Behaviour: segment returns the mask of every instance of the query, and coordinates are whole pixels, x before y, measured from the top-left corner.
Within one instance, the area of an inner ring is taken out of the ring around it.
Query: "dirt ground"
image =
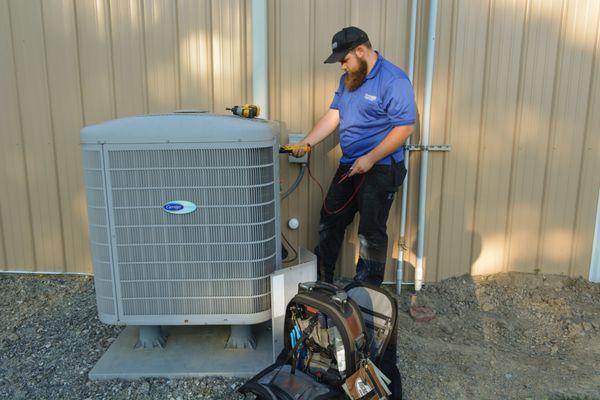
[[[410,399],[596,399],[600,398],[600,285],[583,280],[549,275],[509,273],[473,278],[466,276],[446,280],[436,284],[426,285],[417,297],[417,304],[432,307],[438,318],[429,322],[414,322],[406,312],[400,312],[399,361],[405,383],[405,398]],[[401,295],[401,308],[407,312],[410,301],[409,292]]]
[[[415,322],[407,313],[411,294],[405,290],[399,300],[399,366],[403,375],[404,399],[600,399],[600,285],[577,279],[544,275],[513,273],[474,278],[463,276],[424,286],[417,298],[417,303],[435,309],[436,318],[428,322]],[[90,277],[58,277],[0,274],[0,399],[220,399],[242,398],[235,391],[243,381],[238,379],[214,378],[170,380],[158,379],[95,382],[88,379],[87,374],[122,329],[102,324],[97,318],[93,281]]]

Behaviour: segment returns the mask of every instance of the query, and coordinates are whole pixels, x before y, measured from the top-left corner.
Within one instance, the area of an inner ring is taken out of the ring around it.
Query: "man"
[[[360,214],[359,231],[360,255],[356,268],[355,280],[380,285],[383,280],[387,251],[387,219],[395,193],[405,178],[403,143],[413,130],[415,119],[415,108],[413,88],[405,73],[373,50],[366,33],[357,27],[347,27],[334,35],[332,41],[332,53],[324,63],[340,63],[344,73],[329,109],[300,144],[315,146],[333,132],[339,126],[340,142],[342,153],[340,163],[329,189],[320,214],[319,242],[315,250],[318,260],[318,275],[320,280],[332,283],[335,266],[346,228],[352,221],[356,212]],[[304,155],[304,150],[296,149],[293,154],[300,156]]]

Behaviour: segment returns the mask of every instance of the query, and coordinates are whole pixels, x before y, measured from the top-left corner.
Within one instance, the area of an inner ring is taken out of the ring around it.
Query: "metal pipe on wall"
[[[428,151],[430,127],[431,105],[433,78],[435,55],[435,47],[438,1],[436,0],[431,0],[429,14],[429,20],[427,46],[427,55],[425,77],[424,107],[423,118],[423,132],[421,144],[423,147],[420,166],[419,193],[418,221],[417,244],[417,255],[415,273],[415,290],[420,291],[423,281],[423,260],[425,236],[425,222],[428,164]]]
[[[404,162],[407,173],[402,186],[402,193],[401,214],[399,240],[396,275],[396,293],[400,295],[402,285],[408,283],[403,283],[404,265],[405,234],[406,228],[407,201],[409,173],[408,175],[410,151],[405,146],[404,157]],[[418,10],[418,0],[412,0],[411,5],[411,20],[409,46],[409,57],[408,76],[411,83],[414,83],[414,68],[416,41],[417,12]],[[410,145],[410,135],[405,144],[406,146]]]
[[[268,23],[267,0],[252,0],[251,10],[252,20],[252,102],[259,106],[261,110],[260,116],[265,119],[269,118],[268,74]]]

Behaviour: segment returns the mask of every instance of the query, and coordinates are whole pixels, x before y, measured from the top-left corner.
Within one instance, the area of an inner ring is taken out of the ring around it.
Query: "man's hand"
[[[294,145],[298,147],[293,148],[292,153],[293,156],[298,158],[303,157],[305,153],[306,155],[305,147],[310,144],[309,143],[304,141],[299,142]]]
[[[367,154],[357,159],[352,166],[349,171],[348,176],[352,176],[356,174],[363,174],[368,172],[373,166],[375,162],[369,154]]]

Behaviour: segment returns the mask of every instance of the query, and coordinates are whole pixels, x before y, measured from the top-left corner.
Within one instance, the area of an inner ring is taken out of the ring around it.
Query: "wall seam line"
[[[80,50],[80,38],[77,14],[77,9],[76,0],[72,0],[73,10],[73,15],[72,13],[75,38],[75,54],[77,65],[77,77],[75,80],[76,85],[78,85],[77,90],[79,94],[79,103],[80,107],[79,118],[79,122],[82,127],[86,125],[85,119],[84,98],[83,93],[82,72]],[[86,255],[90,257],[86,257],[88,262],[87,266],[89,271],[91,256],[89,246],[87,246],[81,251]],[[85,213],[82,219],[83,223],[87,226],[88,220],[88,210],[86,204],[83,209]],[[78,179],[80,183],[83,176],[82,172]],[[87,231],[84,235],[88,235]]]
[[[143,0],[139,0],[140,13],[141,19],[141,35],[142,43],[143,59],[144,63],[143,68],[143,75],[144,79],[143,92],[145,103],[145,112],[149,114],[150,106],[149,94],[148,85],[148,62],[146,44],[146,25],[145,8]]]
[[[255,104],[253,96],[251,83],[253,71],[252,56],[249,52],[252,50],[252,45],[247,41],[252,39],[251,35],[254,28],[252,25],[253,21],[251,19],[251,3],[249,8],[248,6],[250,0],[245,0],[240,5],[240,19],[244,23],[240,25],[244,28],[240,30],[241,41],[240,52],[241,50],[240,60],[244,60],[241,66],[243,81],[244,93],[244,102]],[[252,101],[249,100],[250,97]],[[249,18],[250,22],[248,23]]]
[[[36,244],[33,225],[33,216],[31,210],[32,206],[31,201],[31,190],[29,186],[29,169],[27,163],[25,139],[23,128],[23,111],[21,105],[21,97],[19,91],[16,56],[15,51],[14,34],[10,1],[8,1],[7,4],[8,11],[9,29],[11,36],[11,45],[13,60],[13,64],[15,80],[15,91],[17,98],[17,105],[19,117],[19,127],[21,139],[23,160],[23,164],[26,181],[25,187],[26,187],[29,222],[31,243],[32,247],[33,266],[33,270],[36,271],[38,267]]]
[[[175,69],[176,93],[176,109],[182,109],[181,86],[181,75],[180,71],[181,65],[180,55],[179,36],[180,31],[179,24],[179,0],[173,1],[175,25],[174,46],[176,60],[175,61],[176,68]]]
[[[46,92],[48,103],[49,120],[50,124],[50,130],[52,141],[52,151],[54,158],[54,163],[55,171],[54,176],[56,184],[55,190],[57,194],[59,225],[61,240],[62,262],[64,263],[63,267],[63,272],[66,272],[68,268],[67,255],[65,241],[65,228],[63,219],[62,204],[63,199],[61,195],[61,181],[58,172],[58,156],[56,146],[56,131],[53,114],[52,99],[50,93],[50,83],[48,67],[48,55],[46,39],[46,28],[43,13],[43,0],[40,0],[40,19],[42,31],[42,42],[44,50],[44,71],[46,79]]]
[[[514,209],[514,194],[513,192],[515,180],[515,173],[517,161],[518,146],[522,125],[522,104],[524,92],[524,79],[526,58],[529,48],[530,23],[531,13],[531,0],[526,0],[525,14],[523,20],[523,32],[521,44],[519,63],[518,82],[515,121],[513,127],[513,138],[511,160],[509,175],[508,197],[507,208],[507,218],[505,230],[505,249],[502,270],[506,273],[509,269],[512,235],[512,228]]]
[[[8,260],[6,248],[6,242],[5,238],[4,225],[2,215],[2,207],[0,203],[0,244],[2,245],[3,255],[3,262],[2,271],[6,271],[8,268]]]
[[[473,198],[472,222],[469,249],[469,271],[471,275],[473,272],[474,257],[473,252],[475,237],[475,228],[477,224],[477,209],[479,197],[478,189],[479,190],[481,174],[480,168],[482,160],[482,156],[486,133],[485,125],[487,121],[487,110],[488,102],[487,95],[489,91],[489,78],[491,59],[491,50],[490,52],[493,21],[495,16],[495,10],[496,4],[495,0],[490,0],[488,4],[489,5],[487,19],[484,61],[484,67],[482,81],[481,102],[481,106],[479,118],[479,129],[477,151],[476,171]]]
[[[85,111],[84,104],[83,85],[81,75],[82,77],[82,72],[80,52],[80,39],[78,22],[77,15],[77,7],[76,0],[72,0],[73,7],[74,13],[73,17],[74,17],[75,38],[76,42],[76,53],[78,69],[78,80],[79,88],[81,112],[81,121],[83,126],[87,125],[86,124]]]
[[[207,38],[209,57],[208,67],[209,83],[209,110],[213,113],[215,109],[214,100],[214,74],[213,67],[214,59],[213,42],[214,38],[213,25],[213,13],[212,0],[207,0],[208,13],[207,11],[208,19],[208,28],[209,33]]]
[[[456,29],[458,18],[458,6],[457,2],[453,0],[452,4],[450,46],[447,67],[449,75],[446,85],[446,106],[444,120],[444,141],[448,144],[451,134],[451,116],[454,104],[452,95],[454,88],[456,53],[457,29]],[[445,151],[442,155],[442,166],[440,182],[441,195],[440,199],[436,249],[436,269],[435,280],[439,282],[440,270],[442,231],[441,227],[443,221],[445,197],[444,196],[444,185],[448,162],[448,157]],[[442,24],[440,22],[440,30]]]
[[[386,17],[387,13],[387,0],[382,0],[381,8],[380,13],[380,20],[381,22],[379,35],[381,44],[380,47],[382,53],[386,48],[385,46],[386,44],[386,37],[385,33],[387,28],[386,20],[387,21]]]
[[[106,8],[107,27],[105,26],[108,30],[109,45],[109,49],[108,54],[110,58],[110,67],[109,74],[111,82],[112,93],[111,99],[113,115],[113,118],[117,118],[118,115],[117,110],[116,92],[115,71],[113,48],[112,18],[111,11],[110,0],[105,0]]]
[[[546,154],[542,194],[542,203],[540,213],[540,219],[538,229],[538,245],[536,251],[535,267],[541,270],[543,251],[545,240],[544,229],[546,225],[545,221],[545,217],[548,206],[547,195],[548,195],[549,177],[548,171],[552,164],[551,150],[554,146],[553,141],[555,134],[556,125],[555,110],[557,106],[557,95],[559,83],[561,80],[560,72],[561,68],[560,62],[563,54],[565,30],[565,21],[567,12],[566,1],[568,0],[563,0],[561,10],[557,48],[557,52],[555,60],[555,79],[553,84],[550,116],[551,118],[548,134],[548,140]]]

